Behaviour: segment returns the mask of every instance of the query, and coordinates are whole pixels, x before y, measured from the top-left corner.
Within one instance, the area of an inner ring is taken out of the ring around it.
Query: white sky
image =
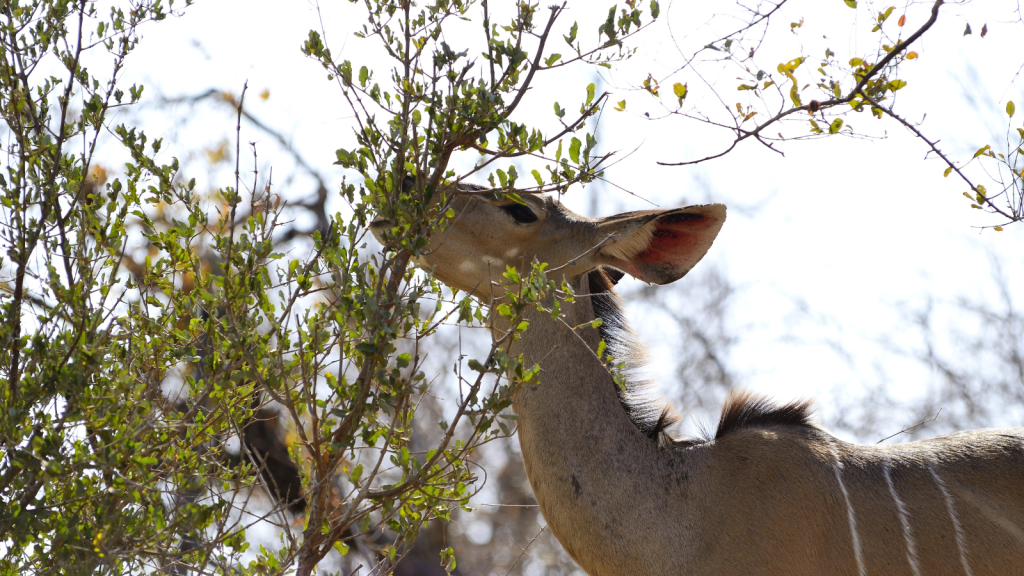
[[[893,121],[873,119],[868,113],[847,115],[845,121],[876,139],[833,138],[778,144],[785,157],[747,141],[726,157],[693,167],[659,167],[655,161],[692,159],[722,150],[730,135],[689,122],[647,120],[641,112],[660,110],[645,93],[625,90],[651,73],[660,78],[681,61],[665,23],[686,46],[699,46],[737,23],[700,10],[737,10],[733,4],[679,2],[662,6],[662,22],[640,36],[638,56],[606,76],[603,86],[628,101],[626,112],[604,112],[601,149],[639,150],[608,171],[608,179],[666,208],[684,202],[722,201],[734,207],[723,232],[702,265],[719,266],[740,289],[729,324],[742,336],[730,361],[740,372],[742,385],[781,398],[817,396],[826,422],[830,416],[830,397],[838,386],[855,395],[876,384],[875,363],[907,384],[899,389],[908,398],[922,392],[928,373],[879,353],[878,339],[901,334],[901,312],[920,304],[929,293],[940,301],[993,296],[991,258],[1001,260],[1012,288],[1024,285],[1020,255],[1024,225],[1011,226],[1001,234],[972,227],[999,223],[969,208],[964,183],[942,176],[943,164],[923,160],[927,148]],[[336,147],[354,147],[350,114],[335,83],[326,82],[326,72],[298,50],[309,30],[320,26],[313,2],[255,0],[201,0],[181,18],[145,28],[140,52],[130,60],[128,74],[167,96],[194,94],[212,87],[237,94],[248,80],[248,109],[286,134],[321,172],[340,181],[341,171],[332,165]],[[938,24],[915,48],[921,58],[906,64],[898,109],[916,122],[927,114],[922,130],[941,141],[943,150],[962,160],[1006,128],[1005,100],[1015,99],[1018,110],[1012,125],[1017,127],[1024,116],[1019,53],[1022,24],[1013,22],[1014,1],[944,5]],[[882,3],[851,10],[840,0],[790,1],[777,17],[758,62],[766,71],[798,55],[812,56],[805,65],[812,70],[828,45],[841,61],[870,52],[878,38],[866,33]],[[325,2],[321,9],[328,43],[336,57],[353,59],[354,68],[372,61],[372,42],[350,36],[361,20],[361,3]],[[564,70],[544,78],[529,97],[523,119],[550,122],[552,96],[572,113],[593,73],[590,69]],[[223,109],[198,107],[190,124],[178,128],[181,143],[199,147],[234,138],[234,122]],[[665,103],[672,103],[671,82],[687,82],[691,92],[688,103],[721,113],[708,87],[686,70],[662,85]],[[560,36],[573,20],[580,20],[580,38],[586,43],[596,39],[596,24],[583,24],[607,12],[576,1],[555,28]],[[735,68],[700,68],[730,106],[741,100]],[[610,187],[594,187],[602,194],[598,215],[650,206]],[[273,166],[277,175],[290,170],[291,162],[268,143],[261,143],[261,172]],[[931,2],[909,4],[907,33],[922,24]],[[852,366],[817,342],[840,339],[854,355]],[[294,183],[276,179],[278,193],[303,195],[312,190],[300,177]],[[659,341],[656,321],[633,317],[646,342]],[[580,212],[589,212],[590,191],[570,193],[565,202]],[[988,112],[978,112],[966,104],[964,94],[994,102]],[[152,117],[147,131],[154,137],[177,128]],[[477,32],[476,23],[447,36],[452,45]],[[797,314],[799,300],[815,312],[813,316]],[[899,5],[886,27],[891,30],[905,6]],[[804,18],[799,37],[787,25]],[[656,356],[673,354],[663,346],[653,348]],[[265,88],[271,95],[265,102],[256,96]],[[378,68],[377,79],[383,83],[387,71]],[[967,22],[975,34],[961,35]],[[556,50],[566,47],[556,35]],[[978,37],[987,22],[988,36]]]

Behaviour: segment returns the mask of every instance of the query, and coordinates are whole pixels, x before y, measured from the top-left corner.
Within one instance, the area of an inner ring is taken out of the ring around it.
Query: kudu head
[[[534,260],[550,264],[548,269],[571,281],[601,266],[611,267],[653,284],[668,284],[685,275],[707,252],[725,220],[726,208],[722,203],[663,210],[647,210],[594,219],[577,215],[549,196],[523,194],[521,203],[470,187],[462,187],[450,204],[455,215],[446,229],[435,233],[427,249],[415,263],[434,272],[435,277],[450,286],[485,299],[502,295],[501,280],[507,266],[513,266],[525,275]],[[386,220],[377,220],[370,227],[379,241],[391,223]]]

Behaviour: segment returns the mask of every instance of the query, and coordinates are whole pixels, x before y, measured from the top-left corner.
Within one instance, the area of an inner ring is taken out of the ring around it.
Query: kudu
[[[448,229],[436,234],[419,264],[450,286],[487,299],[502,296],[498,280],[508,265],[526,272],[532,260],[546,262],[575,289],[575,301],[562,304],[563,319],[536,311],[525,313],[530,326],[510,350],[541,366],[540,385],[524,385],[513,397],[523,458],[536,499],[552,531],[569,554],[590,575],[912,575],[1024,575],[1024,428],[962,432],[923,441],[891,446],[859,445],[840,441],[812,421],[809,401],[780,406],[750,394],[733,394],[724,406],[714,438],[679,440],[668,438],[663,429],[672,422],[663,407],[631,389],[623,393],[595,351],[603,338],[621,359],[631,352],[631,335],[612,285],[620,270],[648,283],[665,284],[680,278],[704,256],[724,223],[727,208],[720,204],[628,213],[594,220],[572,213],[551,197],[525,196],[525,206],[474,190],[456,197],[452,205],[457,215]],[[498,314],[492,314],[496,338],[511,327]],[[391,223],[377,220],[371,227],[379,239]],[[596,317],[605,320],[598,330],[588,327]]]

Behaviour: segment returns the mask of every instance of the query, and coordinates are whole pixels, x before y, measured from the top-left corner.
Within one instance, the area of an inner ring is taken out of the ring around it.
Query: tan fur
[[[519,416],[518,433],[526,470],[541,509],[553,533],[582,568],[593,576],[673,575],[758,576],[960,575],[977,576],[1024,575],[1024,429],[979,430],[896,446],[865,446],[845,443],[804,419],[801,404],[789,405],[789,412],[743,395],[731,398],[718,437],[699,441],[666,442],[644,435],[622,409],[609,373],[594,353],[601,335],[588,325],[596,318],[591,298],[579,297],[573,303],[563,302],[561,320],[532,309],[525,314],[530,328],[511,345],[510,354],[522,354],[527,363],[541,362],[540,385],[529,384],[515,393],[513,409]],[[478,197],[459,197],[453,205],[459,215],[449,230],[434,240],[424,259],[440,280],[484,298],[501,297],[500,270],[485,270],[482,257],[496,258],[525,271],[535,257],[572,285],[579,296],[588,293],[587,274],[598,265],[611,265],[660,283],[674,281],[705,254],[726,216],[722,205],[658,212],[650,211],[597,220],[576,216],[549,199],[528,199],[539,220],[531,224],[518,223],[501,210],[501,201]],[[674,263],[633,262],[651,240],[656,219],[691,213],[700,221],[691,227],[686,217],[669,226],[681,233],[688,251]],[[495,337],[502,337],[511,326],[495,314]],[[638,234],[604,246],[609,234]],[[467,257],[482,265],[460,269]],[[385,222],[373,225],[378,236],[388,227]]]
[[[604,248],[604,252],[613,258],[617,258],[623,260],[630,260],[637,255],[645,250],[654,234],[655,228],[653,224],[646,224],[641,226],[633,232],[620,237],[609,240]]]

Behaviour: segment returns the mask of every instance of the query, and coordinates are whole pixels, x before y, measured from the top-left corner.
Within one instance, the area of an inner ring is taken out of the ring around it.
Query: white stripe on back
[[[961,561],[967,576],[973,576],[967,557],[965,537],[955,511],[954,503],[944,483],[932,467],[927,467],[930,473],[945,498],[948,511],[951,517],[960,554]]]
[[[907,548],[907,558],[910,565],[915,576],[921,576],[915,543],[911,531],[909,520],[909,516],[904,503],[898,495],[892,482],[889,463],[886,461],[883,467],[883,473],[889,489],[897,508]]]
[[[864,576],[868,575],[863,561],[859,536],[856,527],[856,522],[854,513],[848,492],[841,477],[841,470],[843,466],[839,459],[838,454],[834,446],[830,444],[830,448],[835,463],[833,467],[839,486],[844,498],[848,514],[848,519],[852,537],[852,542],[855,559],[857,563],[859,575]]]

